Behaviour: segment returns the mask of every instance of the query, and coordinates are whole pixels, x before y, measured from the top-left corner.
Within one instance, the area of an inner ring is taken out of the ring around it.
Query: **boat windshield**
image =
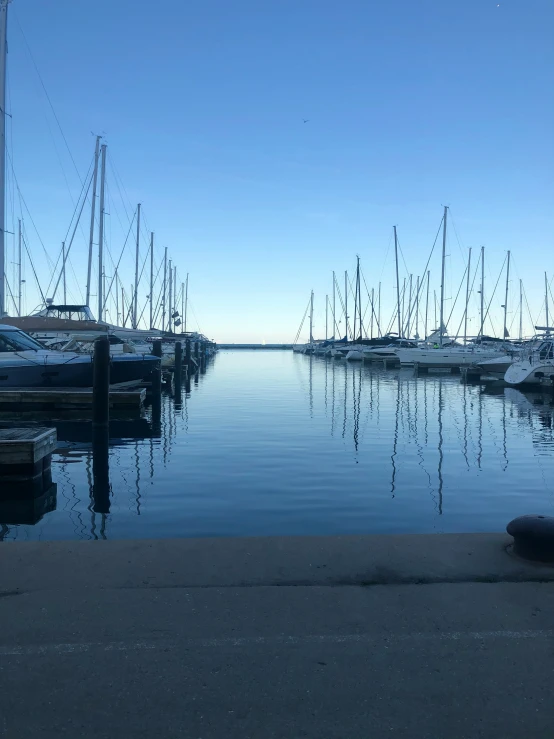
[[[548,360],[554,360],[554,343],[550,341],[544,341],[540,346],[538,350],[539,356],[540,361]]]
[[[2,332],[0,329],[0,352],[12,352],[33,350],[36,351],[45,349],[42,345],[26,334],[21,331],[6,331]]]

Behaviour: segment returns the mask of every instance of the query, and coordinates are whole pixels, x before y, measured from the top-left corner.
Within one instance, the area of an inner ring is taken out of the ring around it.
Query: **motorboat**
[[[550,385],[554,384],[554,339],[549,335],[542,337],[542,341],[537,343],[533,343],[529,351],[517,361],[511,364],[504,375],[504,379],[507,384],[516,386],[521,385]]]
[[[397,349],[396,353],[402,366],[417,365],[421,368],[441,368],[448,369],[466,367],[488,359],[504,359],[508,353],[501,345],[488,347],[481,345],[471,345],[432,346],[402,349]]]
[[[0,324],[0,388],[61,387],[93,387],[93,358],[91,354],[47,349],[35,339],[16,327],[6,324]],[[159,362],[159,358],[151,355],[122,354],[112,357],[110,368],[110,385],[118,387],[135,385],[150,378],[152,372]]]
[[[385,346],[381,346],[364,348],[363,355],[364,361],[386,361],[395,364],[399,364],[399,358],[396,350],[400,348],[417,348],[418,344],[406,339],[400,339]]]

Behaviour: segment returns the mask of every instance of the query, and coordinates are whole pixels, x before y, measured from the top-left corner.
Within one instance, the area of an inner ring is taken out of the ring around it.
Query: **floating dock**
[[[92,410],[93,402],[93,388],[33,388],[28,389],[0,389],[0,410],[4,411],[63,410]],[[116,410],[141,410],[144,404],[147,391],[143,388],[130,390],[126,389],[118,390],[110,390],[109,397],[110,408]]]

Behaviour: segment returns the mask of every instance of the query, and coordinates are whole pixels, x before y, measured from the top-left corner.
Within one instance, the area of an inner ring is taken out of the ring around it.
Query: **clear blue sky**
[[[390,242],[393,224],[397,224],[408,273],[422,274],[445,204],[449,204],[460,243],[450,230],[447,296],[455,294],[469,246],[487,248],[487,294],[489,298],[508,248],[514,255],[509,324],[514,318],[522,276],[534,319],[540,313],[545,268],[552,278],[554,107],[551,78],[554,67],[554,3],[550,0],[400,0],[381,2],[362,0],[205,0],[195,3],[167,0],[155,4],[139,1],[14,0],[9,9],[9,106],[15,173],[46,250],[54,257],[67,230],[80,184],[23,40],[22,28],[82,178],[91,164],[95,133],[104,133],[111,161],[125,186],[128,211],[140,200],[146,218],[141,258],[146,256],[146,231],[156,231],[157,263],[165,245],[178,266],[180,280],[189,271],[192,306],[203,331],[217,340],[290,341],[294,337],[312,287],[316,294],[316,334],[324,332],[324,299],[331,290],[331,271],[351,270],[359,253],[369,288],[382,280],[383,316],[392,313],[395,280]],[[119,253],[129,221],[109,167],[107,241],[112,254]],[[88,208],[73,248],[70,296],[77,301],[85,281]],[[48,272],[47,260],[26,213],[28,241],[42,279]],[[27,310],[39,301],[27,263]],[[431,261],[432,288],[439,289],[439,252]],[[127,285],[134,279],[131,251],[122,261]],[[493,315],[500,315],[503,296],[493,300]],[[19,203],[7,211],[17,221]],[[143,283],[141,303],[149,288]],[[477,326],[474,303],[470,315]]]

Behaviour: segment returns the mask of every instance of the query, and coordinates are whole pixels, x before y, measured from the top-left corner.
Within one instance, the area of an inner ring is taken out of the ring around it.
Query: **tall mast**
[[[482,339],[485,331],[485,248],[483,245],[481,248],[481,328],[479,332],[479,335]]]
[[[165,247],[164,252],[164,262],[163,285],[162,308],[162,324],[161,322],[162,331],[166,331],[165,315],[166,317],[166,302],[167,280],[167,247]]]
[[[508,249],[507,256],[506,283],[505,288],[505,293],[504,316],[504,331],[503,338],[506,339],[509,335],[507,325],[508,296],[509,288],[510,257],[510,252]]]
[[[336,293],[336,288],[335,284],[336,280],[335,276],[335,272],[333,270],[333,302],[332,306],[333,320],[333,338],[337,339],[336,338],[336,314],[335,310],[336,306],[336,301],[335,297]]]
[[[402,318],[401,322],[402,330],[402,335],[404,335],[405,329],[405,321],[406,315],[405,308],[406,286],[406,278],[403,279],[402,298]]]
[[[182,325],[181,332],[185,331],[184,330],[183,321],[184,320],[185,308],[184,309],[185,301],[185,284],[181,282],[181,327]]]
[[[430,270],[427,273],[427,278],[426,301],[425,318],[424,335],[424,339],[427,340],[428,334],[428,315],[429,299],[430,277]]]
[[[467,333],[468,313],[469,305],[470,283],[470,279],[471,259],[472,249],[470,246],[469,250],[467,271],[466,292],[465,310],[464,321],[464,346],[467,342]]]
[[[171,332],[172,328],[172,314],[173,310],[172,305],[173,279],[172,261],[170,258],[168,265],[168,312],[167,310],[168,316],[167,329],[170,334]]]
[[[310,308],[310,346],[312,345],[313,341],[313,306],[314,294],[312,289],[311,293]]]
[[[188,272],[186,276],[185,289],[185,293],[184,316],[184,330],[186,333],[187,329],[187,322],[188,300],[188,292],[189,278],[189,274]]]
[[[435,331],[438,326],[437,321],[437,301],[436,290],[433,291],[434,301],[434,319]]]
[[[133,297],[133,316],[132,325],[135,330],[137,327],[137,318],[138,296],[139,268],[139,259],[140,237],[140,224],[141,204],[138,202],[137,209],[137,217],[136,240],[135,269],[135,273]]]
[[[116,312],[116,323],[118,326],[120,321],[119,298],[119,278],[117,268],[115,274],[115,290]]]
[[[126,326],[126,322],[125,301],[125,295],[124,288],[122,285],[121,290],[121,305],[122,311],[121,309],[122,321],[122,327],[125,328]]]
[[[94,159],[93,186],[91,208],[91,215],[89,239],[88,265],[87,274],[86,297],[86,303],[90,308],[91,277],[93,253],[93,245],[95,221],[96,198],[98,170],[100,141],[101,136],[97,136],[96,139]]]
[[[355,286],[355,294],[354,313],[353,336],[353,340],[356,341],[357,339],[357,334],[356,327],[357,329],[358,307],[358,294],[359,272],[359,257],[357,257],[356,279]]]
[[[65,244],[65,240],[62,244],[62,254],[63,276],[63,300],[64,304],[67,304],[67,299],[66,268],[66,261]]]
[[[155,233],[151,232],[150,247],[150,271],[149,310],[150,315],[149,318],[149,325],[150,329],[153,329],[153,314],[154,298],[153,294],[154,280],[154,234]]]
[[[522,300],[523,298],[522,279],[519,280],[520,294],[520,312],[519,333],[519,340],[522,340],[522,322],[523,324],[522,318],[523,312],[522,307],[523,309],[523,304]]]
[[[419,337],[419,331],[418,333],[419,325],[418,315],[419,313],[419,302],[420,282],[420,278],[421,277],[417,276],[416,290],[415,303],[415,338],[418,339]]]
[[[360,259],[358,255],[357,260],[357,298],[359,318],[359,326],[360,338],[364,339],[363,338],[362,313],[361,293],[360,270]]]
[[[373,336],[374,313],[374,289],[372,286],[371,297],[371,328],[370,337],[372,340]]]
[[[546,320],[546,324],[547,332],[549,333],[548,328],[549,330],[549,316],[548,295],[548,283],[547,274],[545,270],[545,300]]]
[[[380,337],[382,336],[381,327],[381,282],[379,282],[378,293],[378,312],[377,316],[378,324],[378,336]]]
[[[174,280],[173,291],[173,309],[171,318],[172,324],[172,331],[175,332],[175,319],[173,315],[176,311],[177,303],[177,268],[178,267],[174,266],[173,273]]]
[[[398,250],[397,229],[394,225],[394,234],[395,254],[396,274],[397,296],[397,303],[398,325],[398,338],[400,338],[402,334],[401,327],[400,293],[399,273],[398,256]]]
[[[327,341],[328,337],[328,308],[329,300],[328,295],[326,295],[326,299],[325,318],[325,338]]]
[[[411,332],[412,303],[412,284],[413,276],[411,273],[409,276],[409,296],[408,303],[407,326],[407,334],[406,338],[410,338]]]
[[[5,191],[6,169],[5,163],[6,141],[5,135],[6,121],[6,85],[7,29],[8,0],[0,0],[0,318],[6,314],[6,304],[5,255]]]
[[[99,235],[98,277],[98,314],[97,321],[103,321],[103,282],[102,278],[103,272],[103,250],[104,228],[105,194],[105,173],[106,151],[106,144],[101,145],[101,173],[100,196],[100,212]]]
[[[440,346],[443,346],[444,330],[444,300],[445,278],[446,243],[447,227],[447,217],[448,207],[444,205],[443,226],[442,253],[441,280],[440,314]]]
[[[348,340],[349,325],[348,320],[348,280],[347,271],[345,271],[345,317],[346,335],[347,342]]]
[[[22,237],[21,218],[18,221],[18,314],[21,318],[22,312]]]

